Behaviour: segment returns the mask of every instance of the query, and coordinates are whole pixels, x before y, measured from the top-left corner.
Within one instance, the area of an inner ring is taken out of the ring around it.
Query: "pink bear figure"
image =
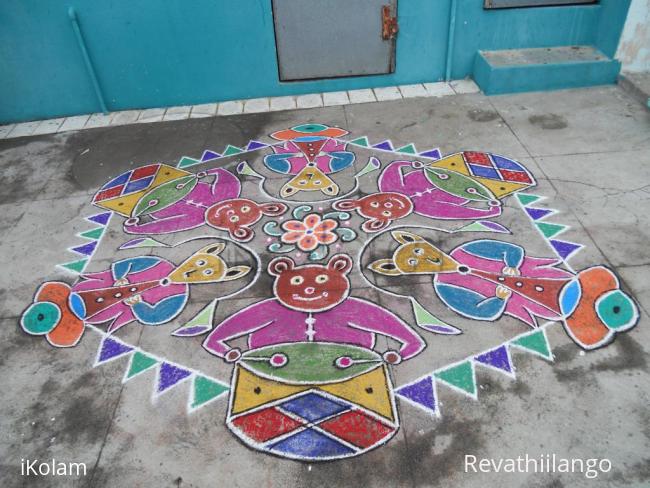
[[[380,192],[395,192],[403,194],[410,198],[414,206],[414,213],[426,217],[438,219],[484,219],[498,216],[502,213],[500,204],[483,208],[468,207],[469,200],[449,193],[438,188],[430,182],[425,175],[422,164],[416,161],[394,161],[387,166],[379,177],[378,183]],[[405,168],[412,170],[404,174]]]
[[[152,221],[140,223],[140,217],[133,217],[126,220],[124,224],[124,232],[131,234],[165,234],[193,229],[205,224],[205,218],[206,210],[217,202],[239,197],[241,186],[238,178],[228,171],[222,168],[215,168],[197,174],[197,178],[201,179],[211,175],[215,176],[214,182],[210,183],[199,181],[189,193],[179,200],[164,208],[148,214]]]
[[[269,263],[268,273],[276,278],[273,287],[275,297],[248,306],[221,322],[206,339],[203,346],[207,351],[229,362],[236,362],[241,356],[241,351],[228,345],[228,341],[247,335],[249,349],[256,349],[275,344],[299,342],[330,342],[355,345],[372,350],[375,344],[377,333],[395,340],[401,344],[399,351],[388,350],[384,354],[384,361],[395,364],[418,355],[426,347],[423,339],[398,317],[391,312],[371,302],[350,296],[350,283],[347,276],[353,265],[352,259],[343,253],[331,257],[327,265],[313,264],[297,266],[290,257],[277,257]]]

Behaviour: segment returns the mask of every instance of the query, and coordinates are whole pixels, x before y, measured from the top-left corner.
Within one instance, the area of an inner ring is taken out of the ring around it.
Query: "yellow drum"
[[[256,449],[285,457],[310,461],[328,460],[359,455],[388,441],[398,430],[398,420],[391,381],[381,357],[376,352],[355,346],[317,342],[274,345],[246,352],[235,367],[227,423],[230,429],[248,445]]]

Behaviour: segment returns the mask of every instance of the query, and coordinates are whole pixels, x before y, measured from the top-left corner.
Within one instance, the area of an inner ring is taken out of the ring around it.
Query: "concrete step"
[[[548,90],[581,87],[616,83],[621,63],[610,58],[592,46],[559,46],[561,47],[487,51],[478,51],[475,60],[473,77],[484,93],[489,95],[518,92]]]
[[[622,72],[619,77],[618,80],[619,85],[627,92],[649,109],[650,109],[650,72],[633,73],[629,72]]]

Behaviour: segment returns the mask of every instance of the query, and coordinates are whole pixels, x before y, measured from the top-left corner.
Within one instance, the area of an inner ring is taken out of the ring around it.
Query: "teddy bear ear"
[[[368,233],[377,232],[384,229],[390,225],[391,220],[387,219],[377,219],[373,218],[368,220],[362,224],[362,229]]]
[[[230,234],[232,238],[236,240],[241,242],[245,242],[250,241],[253,237],[254,233],[251,229],[245,226],[240,226],[230,230]]]
[[[294,261],[288,257],[277,257],[271,261],[268,266],[268,271],[270,275],[275,276],[279,276],[286,271],[292,270],[295,265]]]
[[[339,254],[332,256],[327,265],[328,270],[335,271],[340,273],[345,274],[349,273],[352,268],[353,264],[352,260],[349,255],[343,254]]]
[[[350,199],[345,199],[336,202],[333,204],[333,208],[337,210],[341,210],[343,211],[348,210],[352,210],[358,207],[359,207],[359,202],[358,200]]]

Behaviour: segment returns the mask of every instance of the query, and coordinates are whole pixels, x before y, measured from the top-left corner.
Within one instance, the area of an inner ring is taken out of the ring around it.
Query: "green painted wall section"
[[[400,29],[397,45],[395,73],[389,75],[287,83],[278,82],[271,0],[192,0],[141,1],[105,0],[101,2],[50,0],[4,0],[0,5],[0,123],[96,112],[99,108],[66,12],[71,5],[75,9],[109,109],[116,110],[205,103],[214,101],[437,81],[444,77],[450,0],[399,0],[398,14]],[[602,0],[601,5],[498,10],[482,10],[482,0],[458,0],[458,15],[451,77],[460,78],[471,75],[476,50],[601,43],[603,52],[614,50],[624,22],[629,0]]]

